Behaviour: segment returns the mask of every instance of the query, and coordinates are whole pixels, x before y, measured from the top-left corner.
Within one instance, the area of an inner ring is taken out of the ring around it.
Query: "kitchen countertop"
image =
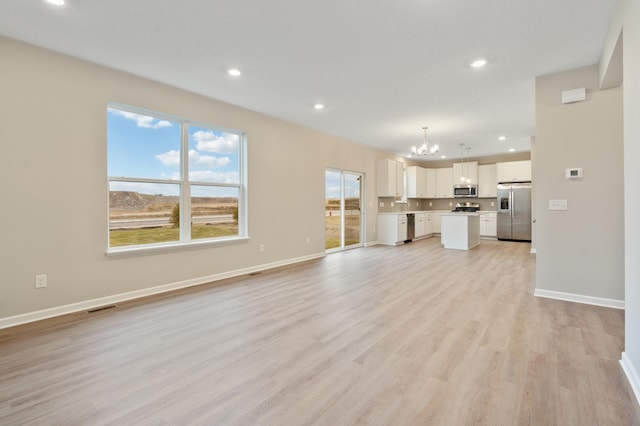
[[[410,214],[434,213],[447,214],[447,213],[454,214],[467,213],[465,212],[453,212],[449,210],[424,210],[422,211],[416,211],[394,212],[378,212],[379,215],[387,215]],[[481,215],[486,214],[497,213],[497,211],[480,211],[471,214],[476,214]]]
[[[444,212],[440,214],[442,215],[440,216],[479,216],[482,214],[478,212]]]

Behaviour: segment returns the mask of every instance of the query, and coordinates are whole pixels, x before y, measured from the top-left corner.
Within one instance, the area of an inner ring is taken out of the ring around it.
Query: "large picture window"
[[[135,246],[148,247],[246,237],[245,187],[244,133],[123,106],[110,105],[107,110],[107,130],[109,197],[109,249],[114,251]]]

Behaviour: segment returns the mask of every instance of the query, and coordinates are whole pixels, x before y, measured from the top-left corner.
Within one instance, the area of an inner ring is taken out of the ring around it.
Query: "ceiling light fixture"
[[[484,59],[478,59],[469,64],[474,68],[480,68],[484,67],[487,63],[488,62]]]
[[[439,146],[437,144],[433,145],[428,143],[427,138],[427,131],[428,127],[424,126],[426,127],[421,128],[424,130],[424,142],[418,147],[414,146],[411,148],[411,152],[410,156],[432,156],[436,154],[439,150]]]
[[[314,106],[314,107],[316,110],[320,110],[324,109],[324,105],[320,103],[316,103]]]
[[[515,148],[511,148],[510,147],[509,152],[515,152],[516,151]]]
[[[499,135],[498,140],[503,141],[507,139],[506,136],[502,135],[504,136],[500,136]]]
[[[63,0],[45,0],[49,3],[57,6],[61,6],[65,4],[65,1]]]
[[[241,71],[237,69],[229,69],[228,72],[228,74],[232,76],[237,77],[241,75]]]

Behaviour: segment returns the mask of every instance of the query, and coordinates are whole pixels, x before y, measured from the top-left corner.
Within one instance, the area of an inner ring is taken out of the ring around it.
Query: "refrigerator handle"
[[[512,220],[514,217],[514,211],[515,203],[514,205],[515,197],[515,193],[512,188],[509,195],[510,201],[510,216]]]

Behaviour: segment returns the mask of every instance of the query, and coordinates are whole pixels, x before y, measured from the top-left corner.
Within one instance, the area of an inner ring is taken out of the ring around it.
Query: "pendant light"
[[[470,184],[471,180],[469,176],[469,168],[468,159],[470,147],[467,147],[465,143],[460,143],[461,149],[461,170],[462,174],[460,178],[460,184]],[[467,161],[465,161],[465,149],[467,154]],[[466,165],[466,170],[465,168]]]

